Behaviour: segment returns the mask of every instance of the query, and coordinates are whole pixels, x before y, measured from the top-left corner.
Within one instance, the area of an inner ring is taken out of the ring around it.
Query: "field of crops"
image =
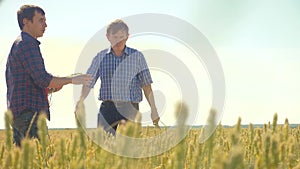
[[[129,168],[148,169],[181,169],[185,168],[190,169],[252,169],[300,169],[300,127],[290,128],[287,119],[285,125],[277,125],[277,115],[275,114],[272,122],[266,124],[261,128],[255,128],[250,123],[249,128],[241,128],[241,119],[237,119],[237,124],[231,128],[223,128],[222,125],[218,125],[214,133],[204,142],[198,142],[202,129],[189,129],[186,136],[178,144],[167,151],[157,155],[140,158],[134,158],[117,155],[104,149],[93,141],[80,126],[76,129],[72,130],[49,130],[49,138],[45,130],[45,120],[40,120],[39,123],[41,140],[23,140],[21,149],[16,147],[12,144],[12,133],[10,129],[0,131],[0,168],[31,168],[35,169],[40,168],[78,169],[84,168],[91,169],[95,168],[112,169],[125,169]],[[165,128],[145,127],[141,128],[133,127],[132,123],[122,127],[119,132],[133,137],[142,138],[150,138],[161,134],[168,130]],[[118,144],[121,151],[127,151],[132,148],[132,144]],[[107,139],[105,143],[110,144],[110,139],[118,139],[109,136],[101,139]],[[169,144],[163,141],[150,145],[155,146],[162,146],[158,144]],[[141,152],[150,147],[144,147]]]

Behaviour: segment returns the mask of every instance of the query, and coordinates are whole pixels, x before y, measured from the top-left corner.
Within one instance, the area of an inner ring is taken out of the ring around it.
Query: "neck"
[[[27,33],[33,37],[33,38],[37,39],[37,37],[33,35],[33,33],[29,31],[25,26],[22,31]]]
[[[113,51],[115,55],[119,57],[122,56],[123,53],[125,48],[124,48],[121,50],[120,50],[116,48],[112,48]]]

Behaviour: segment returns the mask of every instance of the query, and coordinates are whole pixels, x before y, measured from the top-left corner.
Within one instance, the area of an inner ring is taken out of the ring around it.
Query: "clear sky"
[[[170,15],[186,21],[198,29],[206,37],[217,53],[224,72],[226,87],[226,99],[222,119],[222,124],[234,125],[240,116],[243,124],[256,123],[266,123],[272,120],[274,113],[278,113],[279,123],[283,123],[286,117],[292,123],[300,123],[299,115],[300,111],[300,30],[300,2],[293,0],[263,1],[259,0],[214,0],[210,1],[192,0],[176,1],[172,0],[130,1],[105,1],[93,0],[87,1],[55,0],[49,1],[3,0],[0,4],[0,70],[1,74],[0,79],[0,128],[4,127],[3,117],[6,109],[6,94],[5,71],[6,59],[13,41],[20,33],[16,17],[16,12],[22,4],[35,4],[40,6],[45,10],[48,27],[43,37],[38,39],[42,42],[40,47],[45,61],[47,71],[56,76],[65,76],[74,73],[81,52],[90,39],[101,29],[114,19],[145,13],[157,13]],[[210,85],[210,79],[203,65],[195,59],[192,52],[173,40],[165,37],[149,36],[145,35],[128,39],[128,45],[141,50],[154,49],[164,50],[180,58],[186,65],[192,73],[196,83],[200,100],[198,117],[189,123],[195,125],[204,123],[211,104],[213,90]],[[176,119],[173,114],[175,101],[181,98],[180,87],[173,77],[151,68],[154,83],[153,87],[157,97],[163,98],[165,105],[158,105],[164,123],[168,125],[174,124]],[[52,118],[48,125],[54,128],[68,128],[75,127],[74,113],[74,106],[73,85],[67,85],[60,92],[53,94],[51,101],[51,114]],[[98,110],[94,110],[89,117],[92,127],[96,122],[95,116]],[[145,99],[142,103],[142,111],[149,110]],[[96,100],[98,90],[97,85],[94,90]]]

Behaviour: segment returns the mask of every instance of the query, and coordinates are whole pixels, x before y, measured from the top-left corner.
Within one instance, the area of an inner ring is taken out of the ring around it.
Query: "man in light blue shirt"
[[[80,99],[81,102],[86,98],[91,88],[93,88],[100,76],[101,83],[99,95],[99,100],[103,100],[98,114],[98,126],[101,126],[106,131],[115,135],[118,124],[121,120],[129,120],[134,121],[136,115],[139,109],[139,104],[142,100],[142,89],[151,109],[151,117],[153,122],[156,126],[160,119],[156,107],[151,86],[152,80],[146,61],[142,53],[135,49],[125,46],[129,35],[129,27],[121,20],[117,19],[108,25],[106,37],[111,44],[110,48],[101,51],[96,55],[86,73],[92,75],[93,80],[90,86],[83,86]]]

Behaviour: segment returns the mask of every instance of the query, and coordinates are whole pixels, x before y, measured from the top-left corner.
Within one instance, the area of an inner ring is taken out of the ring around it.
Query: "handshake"
[[[78,73],[74,74],[71,74],[73,75],[69,76],[71,79],[71,83],[74,84],[81,84],[85,86],[89,86],[91,83],[93,79],[93,77],[92,76],[88,74],[83,74]]]
[[[49,93],[59,91],[64,85],[71,84],[79,85],[81,84],[85,86],[90,86],[90,83],[91,85],[93,79],[92,75],[86,74],[72,74],[71,76],[63,77],[53,77],[48,87],[48,91]]]

